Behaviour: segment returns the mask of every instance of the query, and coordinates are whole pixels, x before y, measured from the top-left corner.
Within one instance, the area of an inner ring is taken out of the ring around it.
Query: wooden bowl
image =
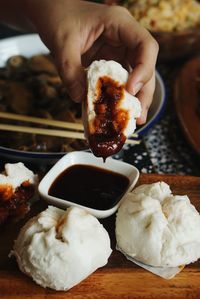
[[[158,60],[162,62],[180,59],[193,55],[199,51],[200,51],[200,26],[198,26],[191,29],[177,32],[151,32],[151,33],[157,41],[159,45],[160,49],[159,50]]]
[[[167,32],[163,31],[155,32],[157,31],[150,31],[150,32],[154,37],[158,43],[160,48],[159,50],[158,61],[161,62],[171,61],[184,58],[193,55],[198,51],[200,51],[200,25],[199,25],[192,28],[186,30],[178,31]],[[119,0],[104,0],[103,2],[106,4],[111,5],[122,5],[123,7],[123,1]],[[98,1],[98,2],[102,2],[103,1]]]
[[[200,79],[200,56],[198,56],[188,61],[181,71],[176,81],[175,86],[175,95],[174,93],[175,106],[180,123],[182,127],[184,133],[188,141],[196,152],[200,155],[200,82],[196,81]]]

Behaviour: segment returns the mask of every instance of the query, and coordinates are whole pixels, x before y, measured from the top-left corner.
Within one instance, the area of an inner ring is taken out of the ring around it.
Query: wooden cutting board
[[[200,299],[200,263],[197,262],[186,267],[174,278],[170,280],[165,280],[154,275],[135,265],[129,261],[119,252],[115,250],[115,235],[114,231],[115,215],[103,220],[102,222],[109,233],[112,241],[112,246],[113,252],[107,265],[103,268],[99,269],[78,285],[66,292],[57,292],[49,289],[45,289],[35,284],[31,279],[20,272],[14,258],[9,259],[8,255],[21,226],[25,223],[27,219],[46,208],[46,205],[42,200],[33,206],[30,214],[24,220],[19,223],[11,223],[1,229],[0,236],[0,298],[15,298],[19,299],[30,298],[45,299],[60,298],[81,299],[79,298],[90,299],[95,299],[99,298],[104,299],[128,299],[132,298],[143,299],[149,298],[154,299],[160,298],[165,299],[169,298],[182,299],[187,298]],[[182,195],[187,194],[194,205],[200,212],[200,177],[164,175],[158,175],[141,175],[138,184],[147,183],[152,183],[158,181],[164,181],[170,185],[174,193]]]

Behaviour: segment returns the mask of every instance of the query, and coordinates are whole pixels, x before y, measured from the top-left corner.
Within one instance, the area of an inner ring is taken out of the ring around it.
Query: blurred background
[[[158,76],[157,89],[152,110],[151,109],[147,125],[143,128],[138,128],[139,136],[142,142],[138,145],[130,146],[125,146],[124,150],[114,158],[121,159],[135,165],[141,172],[148,173],[152,172],[200,175],[200,107],[200,18],[200,5],[199,1],[189,0],[132,0],[116,1],[106,0],[97,2],[103,2],[110,5],[118,4],[126,7],[140,24],[149,30],[159,43],[160,49],[157,65]],[[24,34],[2,25],[0,25],[0,39]]]

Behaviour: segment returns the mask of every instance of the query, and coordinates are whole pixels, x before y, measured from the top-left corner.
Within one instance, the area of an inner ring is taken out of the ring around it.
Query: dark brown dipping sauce
[[[98,87],[98,98],[95,104],[94,108],[96,115],[93,124],[94,129],[94,133],[89,136],[89,141],[90,147],[95,156],[101,157],[105,160],[107,157],[119,152],[125,142],[126,138],[123,133],[123,131],[127,124],[128,120],[128,111],[119,108],[120,101],[123,97],[125,87],[112,79],[106,76],[99,78]]]
[[[91,166],[85,165],[75,165],[68,168],[61,173],[55,180],[50,187],[48,193],[49,195],[65,200],[69,201],[91,208],[102,210],[106,210],[112,208],[121,198],[127,189],[129,184],[129,179],[123,175],[114,172]]]

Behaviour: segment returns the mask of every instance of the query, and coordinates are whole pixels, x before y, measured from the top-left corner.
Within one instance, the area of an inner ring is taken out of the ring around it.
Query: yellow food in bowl
[[[192,28],[200,25],[200,2],[193,0],[139,0],[129,0],[127,1],[123,1],[123,5],[127,7],[137,21],[146,28],[152,31],[166,31],[164,32],[180,31]]]

